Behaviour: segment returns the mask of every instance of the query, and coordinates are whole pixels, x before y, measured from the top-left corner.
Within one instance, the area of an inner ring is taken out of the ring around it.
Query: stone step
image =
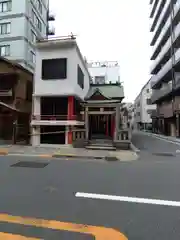
[[[100,145],[90,145],[86,146],[86,149],[93,150],[102,150],[115,151],[116,149],[116,148],[112,146]]]
[[[96,139],[98,140],[91,140],[89,141],[90,143],[95,144],[97,143],[98,145],[98,143],[103,144],[112,144],[112,141],[110,140],[100,140]]]
[[[98,142],[100,143],[94,143],[92,142],[88,144],[91,146],[100,146],[113,147],[113,144],[111,143],[106,143],[100,142],[102,143]]]

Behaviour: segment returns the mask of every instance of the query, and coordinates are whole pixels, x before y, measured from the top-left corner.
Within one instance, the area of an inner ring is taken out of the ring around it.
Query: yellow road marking
[[[7,240],[41,240],[37,238],[25,237],[21,235],[19,235],[8,233],[0,232],[0,239]]]
[[[52,155],[44,154],[40,154],[42,155],[37,155],[38,157],[45,158],[52,158]]]
[[[94,236],[96,240],[128,240],[123,234],[116,230],[111,228],[107,228],[98,226],[87,225],[71,223],[64,222],[60,222],[55,220],[48,220],[32,218],[26,217],[14,216],[6,214],[0,214],[0,222],[6,222],[10,223],[26,225],[38,227],[47,228],[57,230],[61,230],[75,232],[84,234],[88,234]]]
[[[0,148],[0,155],[7,155],[8,153],[8,149],[6,149]]]

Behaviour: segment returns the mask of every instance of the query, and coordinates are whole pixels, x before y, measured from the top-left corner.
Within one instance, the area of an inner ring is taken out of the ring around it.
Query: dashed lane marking
[[[127,240],[127,239],[123,234],[116,230],[112,228],[108,228],[97,226],[87,225],[72,223],[62,222],[54,220],[47,220],[35,218],[24,217],[8,215],[9,214],[0,214],[0,222],[4,222],[18,224],[32,226],[36,227],[49,228],[49,229],[67,231],[80,233],[84,234],[88,234],[94,236],[96,240],[123,240]],[[13,238],[10,239],[16,240],[20,240],[29,239],[27,238]],[[30,238],[30,240],[36,240],[38,239],[34,239]],[[1,238],[0,234],[0,239],[7,239],[5,238]]]
[[[152,199],[144,198],[132,197],[122,196],[110,195],[102,194],[88,193],[78,192],[74,195],[77,197],[81,198],[85,198],[101,200],[119,201],[122,202],[137,203],[148,204],[157,205],[173,207],[180,207],[180,201],[172,201],[168,200]]]
[[[20,235],[13,234],[9,233],[0,232],[0,239],[7,240],[41,240],[39,238],[35,238],[27,237]]]

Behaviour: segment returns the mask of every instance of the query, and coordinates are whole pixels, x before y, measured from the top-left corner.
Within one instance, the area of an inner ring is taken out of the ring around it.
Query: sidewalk
[[[135,160],[139,157],[137,155],[134,151],[128,150],[115,151],[99,150],[89,150],[82,148],[78,148],[78,149],[69,147],[71,148],[62,148],[57,151],[54,155],[54,157],[80,158],[95,159],[103,159],[111,157],[114,157],[121,161],[130,161]]]
[[[12,155],[10,156],[17,155],[33,157],[37,157],[60,158],[70,158],[75,159],[73,158],[94,159],[102,159],[114,157],[121,161],[130,161],[135,160],[139,157],[138,156],[134,151],[128,150],[115,151],[99,150],[87,150],[83,148],[79,149],[71,147],[40,147],[42,146],[36,147],[29,146],[11,145],[0,145],[0,155]]]
[[[139,131],[139,132],[147,135],[152,136],[163,139],[173,142],[178,143],[180,143],[180,138],[173,137],[171,136],[167,136],[160,134],[153,133],[144,131]]]

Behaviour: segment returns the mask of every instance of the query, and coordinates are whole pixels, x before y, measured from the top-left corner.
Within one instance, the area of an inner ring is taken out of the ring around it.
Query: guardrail
[[[32,115],[32,120],[43,121],[61,121],[65,120],[69,121],[73,120],[74,121],[83,121],[83,117],[80,115],[74,115],[70,116],[66,115]]]

